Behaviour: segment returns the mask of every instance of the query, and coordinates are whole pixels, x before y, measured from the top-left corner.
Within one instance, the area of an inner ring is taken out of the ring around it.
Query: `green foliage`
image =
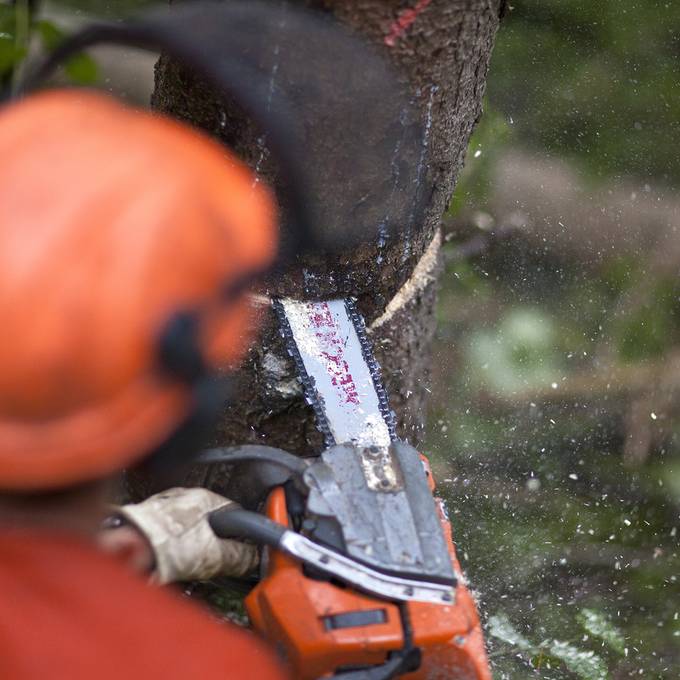
[[[602,269],[602,280],[604,284],[609,290],[612,297],[620,295],[634,284],[637,284],[640,278],[638,265],[633,257],[620,255],[605,263]]]
[[[522,651],[533,652],[536,646],[514,628],[506,614],[500,613],[489,618],[487,629],[489,635],[505,643]]]
[[[522,388],[551,385],[559,376],[554,347],[556,341],[552,319],[538,309],[527,307],[518,307],[511,310],[500,322],[497,327],[491,330],[480,330],[471,337],[467,353],[467,365],[471,370],[471,380],[477,379],[498,391],[511,393]]]
[[[578,615],[579,621],[588,634],[600,639],[611,648],[620,654],[625,654],[625,641],[621,633],[604,614],[594,609],[584,608]]]
[[[29,13],[28,5],[24,2],[18,2],[14,5],[4,4],[0,5],[0,82],[10,83],[26,57],[31,40],[36,37],[44,50],[48,52],[54,50],[65,38],[65,32],[53,22],[45,20],[36,21]],[[90,85],[96,83],[99,78],[98,66],[92,57],[83,52],[69,59],[64,66],[64,71],[71,83],[78,85]]]
[[[596,175],[629,174],[658,177],[670,181],[680,181],[680,171],[676,151],[680,143],[680,61],[678,57],[680,29],[680,2],[629,0],[515,0],[500,31],[490,70],[489,92],[491,104],[513,116],[518,135],[528,143],[579,160]]]
[[[24,58],[27,52],[27,48],[25,44],[18,39],[18,22],[21,11],[13,6],[5,4],[0,4],[0,84],[10,78],[16,65],[20,63]]]
[[[72,83],[80,85],[88,85],[95,84],[99,79],[99,68],[96,62],[90,55],[81,52],[70,59],[64,66],[65,72]]]
[[[516,630],[504,612],[490,617],[487,628],[490,636],[527,656],[533,668],[561,666],[583,680],[607,680],[610,676],[605,660],[593,650],[581,648],[572,643],[555,639],[534,643]],[[624,654],[624,641],[622,635],[603,614],[592,609],[584,609],[576,615],[584,630],[591,636],[598,638],[606,645],[620,654]]]
[[[67,61],[64,66],[64,70],[72,83],[80,85],[90,85],[96,83],[99,78],[99,69],[94,59],[86,53],[81,52]],[[45,20],[41,20],[36,25],[43,47],[48,52],[56,49],[65,37],[65,33],[52,22]]]
[[[51,51],[57,48],[64,38],[64,34],[62,30],[57,27],[54,23],[46,20],[43,20],[38,22],[36,26],[42,42],[43,46],[47,51]]]
[[[680,460],[673,463],[669,463],[665,465],[662,474],[665,484],[675,499],[678,505],[680,506]]]
[[[4,31],[0,33],[0,78],[9,73],[11,73],[15,66],[22,61],[26,54],[26,48],[17,45],[12,34]]]
[[[610,676],[608,672],[604,660],[591,650],[586,651],[582,650],[571,644],[558,640],[554,640],[546,646],[546,654],[563,663],[567,669],[583,680],[607,680]]]
[[[654,282],[650,294],[644,304],[636,305],[626,312],[622,318],[615,323],[612,330],[618,343],[618,351],[622,359],[629,361],[641,360],[657,357],[663,354],[680,341],[680,310],[678,302],[680,294],[680,287],[676,281],[665,279]]]
[[[680,426],[662,440],[663,454],[652,447],[648,464],[636,470],[625,466],[621,453],[627,432],[625,418],[628,395],[607,373],[608,365],[639,361],[662,366],[680,342],[678,284],[629,256],[604,261],[602,268],[555,267],[542,249],[532,263],[543,272],[544,285],[537,286],[530,267],[518,272],[518,248],[504,247],[448,266],[440,301],[437,361],[438,398],[433,402],[428,446],[437,467],[440,493],[446,498],[464,565],[487,613],[502,607],[521,632],[493,618],[492,665],[499,680],[600,678],[637,677],[676,680],[678,645],[677,601],[680,595],[677,511],[680,503],[680,465],[677,461]],[[672,432],[674,411],[662,404],[649,404],[651,431],[663,427]],[[642,309],[659,328],[652,333],[638,323]]]
[[[447,501],[463,563],[487,613],[495,611],[488,624],[494,677],[504,680],[642,677],[675,680],[680,666],[680,523],[680,425],[675,358],[680,344],[680,283],[655,263],[654,227],[649,242],[632,251],[627,232],[639,228],[622,220],[609,248],[567,250],[542,227],[531,233],[543,215],[539,209],[527,216],[527,227],[468,260],[448,265],[440,299],[435,381],[428,446],[438,469],[439,490]],[[626,188],[625,177],[655,189],[680,183],[680,87],[680,3],[654,0],[514,0],[499,32],[489,75],[485,112],[475,132],[451,209],[453,228],[479,211],[494,212],[487,200],[495,157],[510,147],[535,149],[541,157],[567,160],[587,182],[582,200],[589,201],[593,186]],[[673,226],[673,189],[658,191],[660,208],[668,207],[667,227]],[[624,458],[629,442],[642,442],[644,462]],[[622,198],[610,203],[595,191],[593,205],[610,212]],[[658,384],[646,384],[645,375],[659,376]],[[673,245],[659,259],[674,257]],[[492,213],[498,221],[512,216]],[[518,195],[518,212],[526,212]]]
[[[206,600],[216,612],[220,616],[230,620],[241,625],[247,625],[248,619],[244,604],[243,593],[239,592],[233,592],[225,588],[204,586],[207,592]]]
[[[484,106],[484,113],[473,133],[467,152],[464,172],[459,181],[454,195],[448,209],[449,214],[454,215],[465,205],[477,205],[481,203],[486,195],[492,169],[498,150],[514,139],[514,129],[507,119],[495,109],[485,99]]]

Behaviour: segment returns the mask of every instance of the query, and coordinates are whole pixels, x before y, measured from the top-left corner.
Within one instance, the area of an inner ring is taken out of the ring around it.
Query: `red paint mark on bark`
[[[395,45],[397,40],[413,25],[419,14],[427,8],[432,0],[419,0],[413,8],[407,9],[400,12],[397,18],[392,24],[387,35],[384,39],[385,44],[392,48]]]

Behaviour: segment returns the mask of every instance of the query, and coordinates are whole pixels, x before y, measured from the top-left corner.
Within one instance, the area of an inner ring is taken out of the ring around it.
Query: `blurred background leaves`
[[[680,140],[680,4],[654,1],[516,0],[499,33],[489,77],[485,110],[469,150],[466,167],[444,223],[446,272],[441,292],[429,445],[437,460],[440,487],[449,505],[462,558],[486,616],[496,678],[677,678],[680,674],[680,562],[678,538],[680,523],[680,240],[680,162],[676,159]]]
[[[56,48],[64,38],[65,32],[51,19],[44,18],[41,4],[34,0],[6,0],[0,4],[0,85],[9,88],[15,86],[21,74],[23,64],[31,52],[39,52],[48,53]],[[77,85],[91,85],[96,83],[99,77],[98,65],[88,53],[80,53],[68,60],[63,69],[69,83]]]

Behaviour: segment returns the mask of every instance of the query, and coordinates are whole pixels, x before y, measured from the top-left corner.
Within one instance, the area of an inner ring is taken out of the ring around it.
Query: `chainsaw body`
[[[435,582],[444,587],[427,601],[405,600],[395,601],[345,585],[334,576],[276,550],[269,549],[261,580],[245,601],[254,628],[277,647],[292,667],[293,677],[308,680],[325,677],[375,679],[397,677],[432,679],[488,680],[490,676],[476,606],[461,576],[444,504],[433,497],[434,484],[427,460],[406,444],[397,441],[386,453],[347,445],[330,448],[304,472],[303,481],[309,493],[303,500],[293,486],[276,487],[267,500],[266,513],[275,523],[298,528],[312,540],[352,559],[399,579]],[[405,597],[411,585],[404,585]]]
[[[364,324],[353,300],[344,299],[309,302],[286,299],[273,301],[281,332],[327,447],[316,459],[303,459],[266,447],[240,447],[231,457],[232,462],[241,461],[247,467],[235,470],[226,494],[245,509],[218,511],[210,519],[214,531],[221,537],[248,538],[266,546],[263,553],[261,579],[246,599],[246,607],[254,628],[288,660],[296,679],[336,678],[340,680],[387,680],[394,677],[434,680],[491,680],[476,606],[461,574],[444,503],[434,496],[434,483],[427,459],[397,437],[395,421]],[[203,462],[215,462],[208,451]]]

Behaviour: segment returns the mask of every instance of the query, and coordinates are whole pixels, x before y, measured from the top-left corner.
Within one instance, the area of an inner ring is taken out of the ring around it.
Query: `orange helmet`
[[[1,490],[34,490],[64,486],[103,476],[134,462],[169,437],[192,410],[192,386],[163,368],[158,346],[168,324],[184,310],[201,310],[195,330],[203,359],[210,368],[236,361],[246,346],[250,307],[241,291],[226,305],[221,292],[271,263],[277,241],[273,198],[250,171],[215,142],[175,122],[144,112],[131,110],[105,96],[82,91],[59,91],[34,96],[0,112],[0,485]]]

